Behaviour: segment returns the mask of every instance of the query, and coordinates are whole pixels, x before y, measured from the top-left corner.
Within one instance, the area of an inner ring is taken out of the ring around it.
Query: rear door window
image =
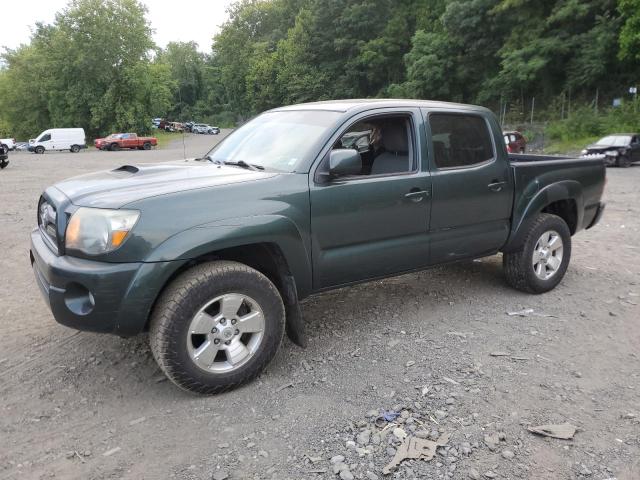
[[[469,114],[431,113],[429,117],[432,138],[435,166],[440,169],[449,168],[466,167],[486,162],[494,157],[492,138],[486,122],[481,116]]]

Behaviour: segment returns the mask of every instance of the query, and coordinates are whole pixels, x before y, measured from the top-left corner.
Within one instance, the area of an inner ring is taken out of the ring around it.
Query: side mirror
[[[354,175],[360,174],[362,170],[362,160],[360,155],[356,149],[335,149],[330,152],[329,165],[329,173],[331,177]]]

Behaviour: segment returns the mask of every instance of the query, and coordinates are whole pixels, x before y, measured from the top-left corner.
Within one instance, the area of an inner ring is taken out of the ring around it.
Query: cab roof
[[[274,111],[311,110],[344,112],[363,111],[371,109],[400,107],[419,108],[444,109],[475,111],[480,111],[485,112],[489,110],[479,106],[465,104],[437,101],[409,99],[344,99],[342,100],[330,100],[298,104],[280,107],[270,110]]]

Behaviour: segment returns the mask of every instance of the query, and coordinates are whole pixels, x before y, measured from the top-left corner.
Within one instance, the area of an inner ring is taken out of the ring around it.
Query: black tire
[[[229,261],[215,261],[195,266],[178,277],[163,292],[153,310],[151,317],[149,338],[153,355],[162,370],[171,381],[184,390],[204,394],[216,394],[233,389],[259,375],[275,355],[281,343],[285,329],[285,309],[280,295],[274,284],[263,274],[241,263]],[[249,360],[230,372],[218,373],[207,372],[198,366],[191,358],[187,349],[188,332],[191,321],[197,312],[214,298],[229,293],[238,293],[250,296],[258,303],[264,315],[265,325],[263,336],[258,348]]]
[[[109,150],[114,151],[119,151],[120,149],[120,145],[117,143],[112,143],[109,148]]]
[[[620,155],[622,156],[619,156],[616,162],[617,167],[624,168],[626,168],[630,166],[630,162],[627,156],[624,155]]]
[[[77,145],[72,145],[70,149],[71,152],[74,153],[78,153],[80,151],[80,147]]]
[[[503,267],[507,282],[516,289],[529,293],[540,294],[551,290],[556,287],[565,275],[571,257],[571,234],[569,228],[564,220],[556,215],[542,213],[529,223],[525,232],[524,243],[521,250],[503,253]],[[539,239],[546,231],[556,231],[561,238],[563,246],[562,260],[558,269],[550,278],[543,280],[536,275],[532,262],[535,249]]]
[[[149,142],[145,142],[143,145],[143,150],[150,150],[151,148],[151,144]]]
[[[42,146],[37,146],[36,148],[35,146],[34,152],[37,154],[44,154],[45,150],[46,149]]]

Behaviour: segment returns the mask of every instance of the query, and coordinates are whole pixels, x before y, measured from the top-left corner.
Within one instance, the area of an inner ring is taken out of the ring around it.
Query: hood
[[[256,181],[276,176],[278,173],[251,170],[230,166],[223,166],[191,159],[185,161],[134,166],[126,165],[110,171],[103,171],[71,178],[58,183],[54,187],[63,193],[74,204],[80,206],[107,208],[119,208],[129,203],[150,197],[190,190],[235,184],[236,183]]]
[[[613,149],[621,149],[628,148],[624,146],[608,145],[596,144],[592,144],[586,147],[586,149],[590,151],[603,151]]]

